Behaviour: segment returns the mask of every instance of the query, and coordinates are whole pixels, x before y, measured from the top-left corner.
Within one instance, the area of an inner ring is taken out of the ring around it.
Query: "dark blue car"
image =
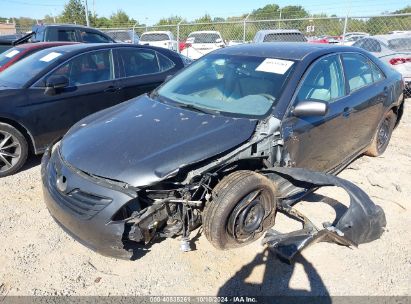
[[[393,130],[400,120],[403,107],[403,82],[399,74],[368,53],[353,47],[291,43],[265,43],[237,46],[218,50],[202,58],[183,70],[150,94],[144,95],[90,116],[77,123],[63,138],[45,153],[42,166],[45,201],[54,219],[71,234],[87,246],[103,254],[129,258],[138,256],[145,252],[144,248],[153,238],[181,236],[183,241],[188,239],[189,232],[202,224],[207,239],[217,248],[226,249],[243,246],[259,238],[263,232],[273,226],[276,213],[285,202],[295,202],[305,194],[302,182],[292,182],[273,169],[266,173],[267,168],[302,168],[324,173],[336,174],[360,154],[380,156],[386,148]],[[363,208],[364,214],[378,213],[368,212],[364,203],[356,212]],[[309,175],[305,174],[305,184],[310,183]],[[319,184],[325,185],[329,179],[324,178]],[[344,229],[355,229],[348,224]]]

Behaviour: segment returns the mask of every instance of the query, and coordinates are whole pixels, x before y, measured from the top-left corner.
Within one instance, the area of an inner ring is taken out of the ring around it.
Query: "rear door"
[[[353,136],[351,140],[358,142],[358,146],[363,148],[369,145],[374,135],[383,113],[384,108],[384,104],[389,96],[393,88],[388,82],[382,71],[371,61],[364,55],[357,53],[347,53],[342,55],[342,60],[344,68],[347,86],[350,98],[346,115],[350,115],[350,119],[353,127],[352,132]]]
[[[290,157],[290,163],[287,165],[306,168],[318,171],[329,171],[342,162],[355,150],[355,142],[350,139],[352,132],[355,127],[351,124],[350,115],[344,112],[349,108],[350,101],[346,91],[345,80],[341,61],[339,55],[329,55],[319,59],[313,63],[306,73],[298,88],[292,104],[294,106],[302,101],[320,101],[328,104],[329,111],[325,116],[297,117],[292,114],[292,106],[282,125],[282,131],[284,138],[284,146]]]
[[[121,96],[122,100],[127,100],[140,95],[151,91],[160,85],[168,75],[172,75],[176,70],[176,65],[172,60],[161,54],[151,49],[133,47],[115,48],[115,56],[118,58],[121,71],[121,77],[119,80],[119,84],[121,88]]]
[[[35,129],[38,134],[33,134],[37,139],[38,146],[41,147],[48,144],[51,140],[62,135],[76,122],[88,115],[116,104],[120,102],[117,81],[115,78],[115,71],[113,63],[112,49],[105,49],[88,52],[77,56],[67,61],[61,65],[51,73],[46,76],[29,90],[29,97],[31,102],[26,109],[31,112],[29,124],[37,127],[29,129]],[[69,83],[68,87],[57,90],[56,95],[50,96],[44,94],[45,89],[44,85],[49,77],[60,75],[69,78]]]

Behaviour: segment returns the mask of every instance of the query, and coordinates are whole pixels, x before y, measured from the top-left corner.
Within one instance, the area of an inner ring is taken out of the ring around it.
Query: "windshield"
[[[190,34],[188,38],[187,37],[187,42],[192,43],[217,43],[217,40],[222,38],[219,35],[215,33],[193,33],[195,34]]]
[[[15,47],[14,47],[0,54],[0,68],[1,68],[14,59],[23,51],[23,49]]]
[[[267,115],[280,96],[289,77],[293,70],[295,65],[294,61],[271,58],[248,56],[214,54],[206,56],[192,64],[158,89],[153,95],[165,100],[174,102],[178,105],[208,112],[219,113],[234,116],[255,118]]]
[[[388,41],[388,47],[393,50],[400,51],[411,51],[411,37],[407,38],[398,38],[392,39]]]
[[[143,34],[140,39],[142,41],[163,41],[170,40],[169,36],[167,34],[161,33],[151,33],[149,34]]]
[[[7,84],[7,83],[17,87],[21,87],[25,84],[40,72],[47,67],[54,63],[64,52],[60,51],[53,51],[53,48],[39,51],[17,62],[2,72],[0,74],[0,81]]]

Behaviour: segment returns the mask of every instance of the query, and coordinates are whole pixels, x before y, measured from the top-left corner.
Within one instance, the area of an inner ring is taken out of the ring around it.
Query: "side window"
[[[369,63],[371,66],[373,78],[374,83],[375,82],[377,82],[385,78],[384,74],[382,72],[374,63],[370,62]]]
[[[57,36],[57,40],[60,41],[76,41],[76,37],[75,30],[58,30]]]
[[[362,48],[370,52],[381,52],[381,48],[380,44],[377,40],[373,39],[365,39],[363,43]]]
[[[88,43],[106,43],[110,42],[107,38],[100,34],[88,31],[81,31],[80,34],[83,42]]]
[[[315,62],[311,67],[308,73],[304,79],[297,96],[297,101],[310,100],[319,100],[331,103],[345,95],[345,88],[343,72],[340,61],[338,56],[334,55],[332,56],[328,56]]]
[[[344,68],[346,76],[349,86],[350,92],[353,92],[361,88],[373,83],[373,72],[369,63],[369,60],[363,56],[359,54],[345,54],[342,56],[343,60]]]
[[[66,76],[69,80],[70,87],[91,83],[111,80],[114,79],[114,73],[112,55],[110,50],[92,52],[80,55],[74,58],[56,70],[52,75]]]
[[[175,66],[174,62],[165,56],[160,53],[156,52],[158,59],[158,60],[160,71],[161,72],[167,71],[171,69]]]
[[[159,73],[160,71],[159,64],[157,59],[156,52],[148,49],[124,48],[119,49],[119,50],[123,63],[126,78],[129,77],[143,75]]]

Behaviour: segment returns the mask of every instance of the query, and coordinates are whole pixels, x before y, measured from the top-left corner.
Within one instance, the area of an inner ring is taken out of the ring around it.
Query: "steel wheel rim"
[[[17,138],[11,134],[5,131],[0,130],[0,172],[4,172],[8,171],[14,167],[19,161],[21,157],[21,145]]]
[[[255,234],[261,231],[265,216],[265,209],[261,191],[254,191],[241,200],[231,214],[228,220],[227,233],[228,231],[229,235],[239,243],[243,243],[253,238]]]
[[[388,140],[389,134],[389,123],[388,119],[385,119],[380,128],[378,132],[377,141],[377,149],[380,150],[382,149]]]

